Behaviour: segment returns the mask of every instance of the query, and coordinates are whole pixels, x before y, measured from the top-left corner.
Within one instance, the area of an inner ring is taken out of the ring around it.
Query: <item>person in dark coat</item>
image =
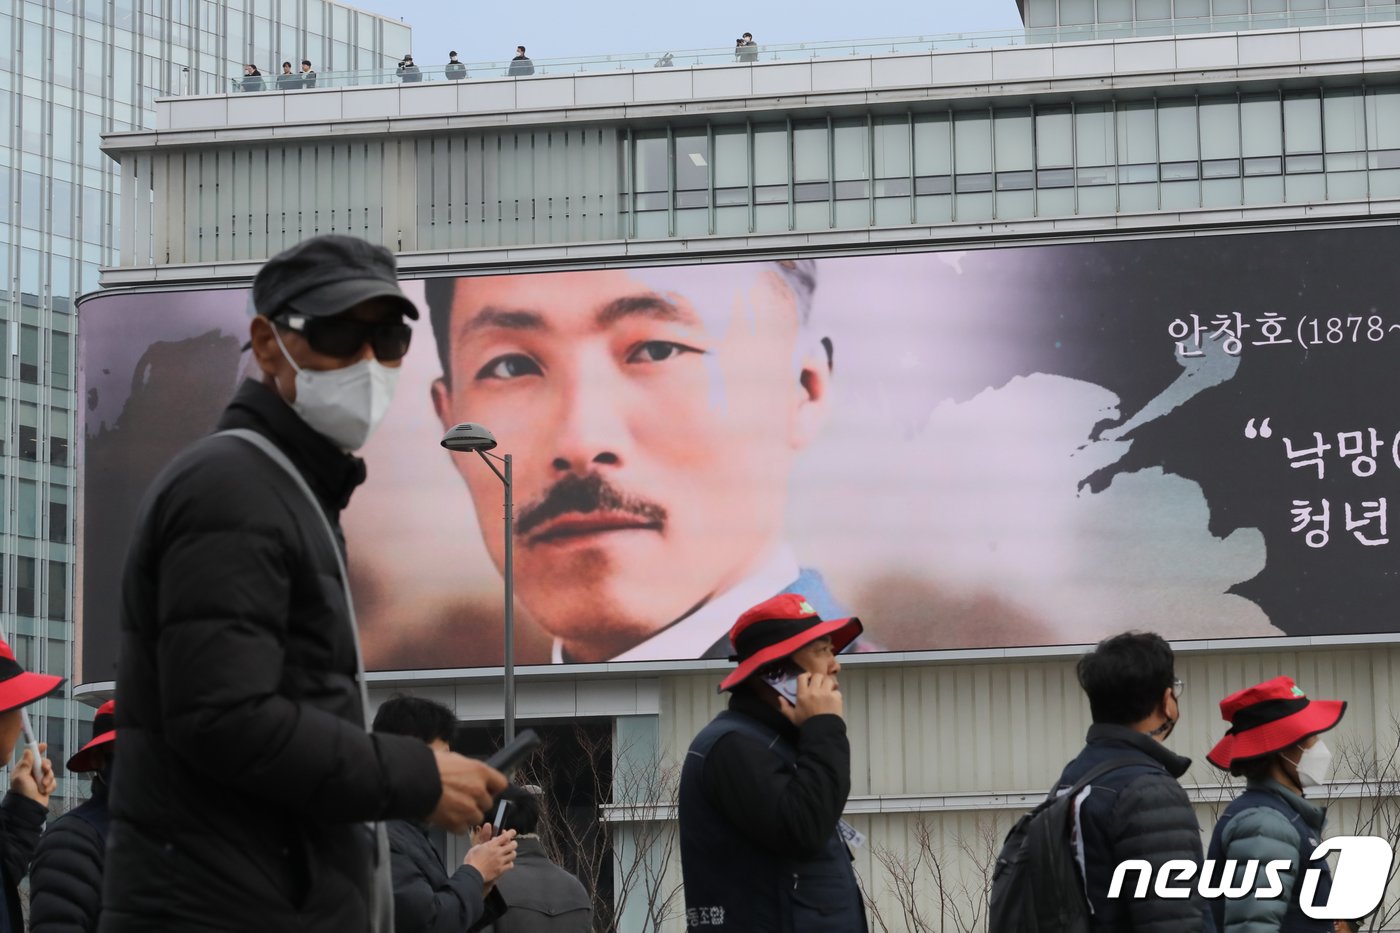
[[[449,52],[449,61],[445,67],[445,77],[450,80],[461,80],[467,77],[467,69],[464,63],[460,62],[458,56],[458,52],[454,51]]]
[[[498,880],[497,888],[509,906],[509,911],[492,925],[492,933],[588,933],[592,928],[593,907],[587,891],[576,877],[548,858],[538,831],[540,808],[538,798],[529,789],[513,786],[506,789],[496,801],[506,801],[506,811],[498,830],[517,832],[518,849],[514,868]]]
[[[511,61],[507,71],[507,76],[526,76],[534,74],[534,66],[532,60],[527,56],[525,46],[517,46],[517,54]]]
[[[30,869],[30,933],[95,933],[100,918],[103,868],[109,824],[108,793],[114,749],[115,729],[114,701],[107,701],[98,710],[93,721],[94,737],[67,761],[67,770],[73,774],[89,773],[93,775],[91,796],[84,803],[62,815],[48,827],[39,841]]]
[[[244,76],[241,82],[241,88],[243,92],[261,92],[265,90],[265,82],[259,69],[254,64],[245,64],[244,69]]]
[[[411,54],[406,54],[402,60],[398,63],[398,72],[401,82],[406,83],[422,82],[422,75],[421,70],[414,62]]]
[[[41,756],[41,774],[37,781],[34,772],[34,751],[27,746],[21,760],[11,766],[9,791],[0,802],[0,901],[0,933],[24,933],[25,928],[18,886],[33,855],[48,813],[49,797],[56,785],[51,762]],[[22,708],[56,692],[63,684],[63,677],[24,671],[9,644],[0,637],[0,761],[11,762],[22,731]],[[40,756],[47,750],[47,742],[38,745]]]
[[[1216,864],[1244,864],[1283,861],[1290,866],[1278,873],[1283,891],[1271,897],[1216,898],[1211,902],[1215,925],[1221,933],[1331,933],[1342,924],[1305,916],[1300,905],[1301,879],[1308,868],[1320,872],[1312,903],[1326,904],[1331,887],[1331,871],[1326,858],[1310,859],[1323,836],[1326,808],[1306,798],[1306,789],[1323,783],[1330,778],[1331,754],[1319,734],[1335,727],[1346,711],[1345,701],[1310,700],[1290,677],[1281,676],[1227,696],[1220,704],[1222,716],[1232,727],[1206,757],[1213,766],[1247,779],[1247,789],[1226,808],[1214,827],[1207,857]],[[1239,883],[1237,877],[1218,880]]]
[[[1187,794],[1178,781],[1192,763],[1163,745],[1179,718],[1179,697],[1184,684],[1175,677],[1173,649],[1157,634],[1128,632],[1105,640],[1078,662],[1078,680],[1088,697],[1093,721],[1083,751],[1064,768],[1056,789],[1069,788],[1098,764],[1123,758],[1133,763],[1109,772],[1084,789],[1076,804],[1074,828],[1077,860],[1093,914],[1095,933],[1196,933],[1214,930],[1208,906],[1194,886],[1188,898],[1107,898],[1115,866],[1127,859],[1144,859],[1155,868],[1172,859],[1202,863],[1201,829]]]
[[[456,933],[482,929],[507,908],[495,883],[513,868],[516,856],[515,832],[502,833],[493,837],[489,824],[479,831],[461,866],[449,876],[444,867],[442,858],[429,838],[426,825],[408,820],[392,820],[388,826],[392,862],[396,933]],[[458,725],[453,712],[441,704],[422,698],[397,695],[381,705],[374,719],[374,733],[413,737],[436,750],[448,750]]]
[[[345,585],[341,512],[366,473],[353,451],[362,447],[387,408],[418,311],[399,289],[390,251],[351,237],[327,235],[305,241],[268,260],[253,281],[250,344],[258,378],[244,381],[218,422],[219,432],[188,447],[155,480],[142,502],[124,573],[116,692],[118,729],[101,933],[149,933],[166,930],[357,933],[387,929],[391,899],[387,842],[366,820],[423,819],[457,832],[475,826],[506,779],[483,763],[405,737],[368,734],[366,689],[354,616]]]
[[[729,704],[692,742],[682,768],[679,802],[680,841],[687,930],[717,926],[756,933],[861,933],[867,929],[863,899],[852,869],[841,817],[850,789],[850,748],[837,676],[841,667],[836,657],[863,629],[856,617],[824,621],[803,595],[782,593],[743,613],[731,629],[731,642],[739,665],[719,686],[732,692]]]
[[[303,59],[300,64],[301,66],[300,78],[303,89],[309,89],[316,87],[318,75],[313,68],[311,61],[307,59]]]
[[[303,81],[301,75],[293,72],[291,61],[284,61],[282,64],[282,72],[276,77],[276,88],[282,91],[302,89]]]

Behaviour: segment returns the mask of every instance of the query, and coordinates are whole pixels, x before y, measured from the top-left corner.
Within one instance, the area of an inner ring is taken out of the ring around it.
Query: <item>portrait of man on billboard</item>
[[[801,592],[825,617],[843,614],[818,571],[803,567],[783,528],[790,472],[824,423],[833,379],[834,347],[811,318],[816,263],[797,261],[495,276],[428,280],[425,290],[443,374],[432,386],[433,404],[444,428],[469,420],[488,425],[515,460],[515,588],[520,603],[552,638],[554,662],[713,657],[731,653],[725,634],[743,608],[781,592]],[[468,487],[488,552],[498,570],[503,566],[502,486],[467,458],[453,458]]]

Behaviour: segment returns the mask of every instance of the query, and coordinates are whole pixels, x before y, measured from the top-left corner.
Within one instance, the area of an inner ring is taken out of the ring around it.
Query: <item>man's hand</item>
[[[483,822],[484,812],[488,810],[495,795],[504,790],[508,783],[504,776],[483,762],[450,752],[434,751],[443,790],[436,807],[428,819],[431,823],[455,833],[462,833]]]
[[[11,769],[11,790],[40,804],[46,808],[49,803],[49,795],[54,791],[56,784],[52,763],[46,756],[42,760],[42,780],[36,783],[33,772],[34,752],[27,746],[19,763]],[[38,744],[41,756],[47,749],[47,742]]]
[[[488,841],[480,842],[469,849],[462,864],[473,866],[480,873],[485,882],[484,892],[489,894],[496,880],[503,874],[514,866],[517,851],[516,832],[512,830],[503,833]],[[479,839],[480,835],[473,837]]]
[[[817,715],[832,714],[839,717],[843,715],[843,700],[835,677],[823,674],[802,673],[796,678],[797,686],[797,703],[795,707],[783,702],[779,703],[781,711],[795,726],[801,726],[807,719]]]

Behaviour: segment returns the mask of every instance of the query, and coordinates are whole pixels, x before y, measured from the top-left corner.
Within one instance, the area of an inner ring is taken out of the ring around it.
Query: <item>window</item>
[[[830,186],[829,149],[827,126],[824,122],[813,124],[795,124],[793,130],[793,156],[795,191],[795,199],[800,202],[809,201],[824,201],[828,199]]]
[[[64,621],[67,617],[68,596],[67,569],[63,562],[51,560],[48,563],[48,585],[47,618],[52,621]],[[50,657],[51,664],[62,665],[62,655],[56,658]]]
[[[714,175],[717,205],[748,205],[749,166],[748,136],[746,127],[716,127],[714,131]]]
[[[1243,141],[1243,153],[1246,158],[1281,155],[1282,151],[1282,121],[1278,97],[1271,95],[1255,96],[1241,98],[1241,137]]]
[[[688,129],[676,131],[674,138],[676,190],[675,200],[677,208],[708,207],[710,174],[707,131]]]
[[[1078,159],[1078,166],[1081,170],[1080,184],[1086,184],[1083,168],[1088,167],[1113,166],[1117,162],[1114,133],[1114,115],[1111,104],[1088,104],[1077,107],[1074,114],[1075,128],[1075,143]],[[1092,184],[1111,183],[1111,178],[1104,180],[1103,173],[1090,173],[1088,177],[1100,180],[1086,182]]]
[[[670,234],[667,218],[669,178],[668,142],[665,131],[652,130],[639,133],[635,139],[634,150],[634,209],[638,214],[636,221],[636,236],[644,238],[664,237]]]
[[[15,612],[22,616],[34,616],[35,612],[36,578],[36,562],[34,558],[28,557],[17,557],[16,601]]]
[[[38,407],[31,403],[20,402],[19,407],[19,421],[18,454],[23,460],[38,461]]]
[[[56,772],[68,758],[64,718],[46,715],[46,734],[47,750],[45,754],[54,762]],[[56,655],[51,653],[47,670],[57,673],[66,671],[64,657],[65,651]]]
[[[62,409],[51,408],[49,431],[50,435],[49,448],[49,462],[54,465],[61,466],[69,466],[69,435],[68,412]],[[60,334],[56,336],[67,336]]]
[[[1290,95],[1285,98],[1283,104],[1284,128],[1283,133],[1287,154],[1317,153],[1322,151],[1322,119],[1321,100],[1315,91],[1305,95]]]
[[[16,524],[16,533],[25,538],[37,538],[39,533],[38,522],[38,503],[37,484],[31,480],[19,479],[17,483]]]
[[[53,543],[63,544],[68,542],[69,506],[70,491],[63,487],[53,486],[50,490],[48,540]]]

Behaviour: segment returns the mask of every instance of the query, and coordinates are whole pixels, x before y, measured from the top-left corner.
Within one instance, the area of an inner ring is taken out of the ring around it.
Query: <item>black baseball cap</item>
[[[418,309],[404,294],[398,284],[394,254],[387,249],[358,238],[332,234],[310,238],[274,256],[259,270],[253,282],[252,299],[256,312],[270,318],[293,312],[312,317],[328,317],[340,314],[366,300],[383,297],[393,299],[405,317],[417,320]]]

